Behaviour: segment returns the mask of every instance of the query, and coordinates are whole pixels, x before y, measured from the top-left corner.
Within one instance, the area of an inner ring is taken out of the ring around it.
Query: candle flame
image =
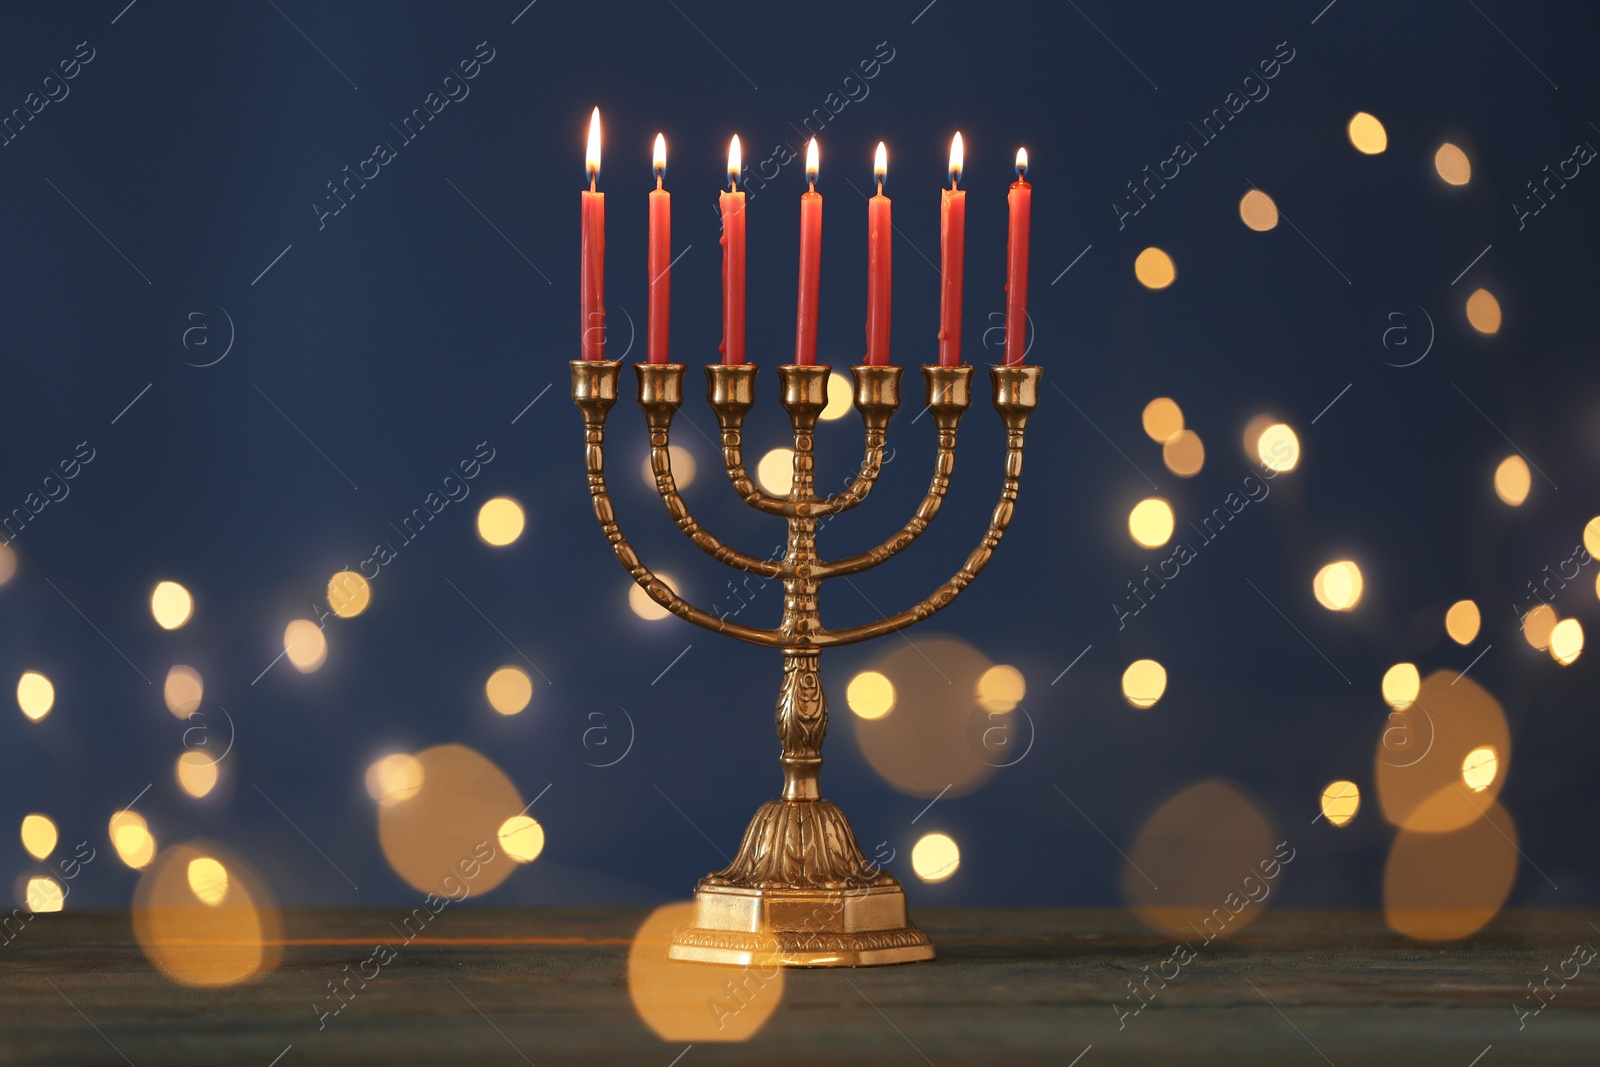
[[[737,188],[737,181],[742,169],[742,156],[739,138],[736,133],[731,139],[728,157],[728,174],[731,187]]]
[[[653,156],[653,168],[658,178],[662,177],[666,168],[666,145],[663,134],[659,133],[655,136]]]
[[[813,137],[809,142],[806,154],[805,171],[809,183],[814,183],[817,177],[819,169],[819,156],[817,139]]]
[[[601,158],[600,139],[601,135],[599,107],[595,107],[592,113],[589,128],[586,155],[586,171],[592,183],[597,176],[600,168]]]
[[[886,145],[880,141],[876,148],[874,160],[874,175],[880,185],[886,176],[887,168],[887,154]]]
[[[956,186],[960,179],[964,163],[964,145],[961,133],[956,132],[952,140],[950,152],[949,173],[952,187]]]
[[[1019,147],[1016,158],[1016,168],[1019,179],[1025,177],[1029,166],[1027,150]]]

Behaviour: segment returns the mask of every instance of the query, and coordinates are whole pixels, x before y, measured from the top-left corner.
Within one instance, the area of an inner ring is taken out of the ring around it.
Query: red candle
[[[728,167],[730,190],[719,195],[722,223],[723,269],[723,337],[720,349],[723,364],[744,364],[745,357],[745,194],[736,188],[741,167],[740,144],[736,134],[730,144]]]
[[[820,249],[823,197],[814,189],[818,170],[818,145],[813,137],[807,148],[806,169],[809,189],[801,196],[800,213],[800,243],[797,324],[795,364],[813,366],[816,360],[820,274]]]
[[[941,273],[942,277],[938,361],[941,366],[955,366],[961,364],[961,332],[964,260],[965,203],[966,193],[957,188],[963,164],[963,140],[958,131],[952,141],[949,168],[951,187],[943,192],[941,206]]]
[[[597,106],[592,113],[588,137],[586,164],[590,188],[581,192],[581,263],[580,267],[581,357],[586,360],[603,360],[605,356],[604,267],[604,194],[596,191],[597,177],[600,165],[600,114]]]
[[[648,300],[647,356],[649,364],[669,363],[670,268],[671,228],[670,195],[663,187],[666,153],[664,138],[659,132],[655,140],[653,164],[656,178],[656,188],[649,193]]]
[[[887,167],[885,146],[881,141],[876,149],[874,169],[878,192],[869,201],[869,271],[866,330],[867,344],[866,364],[885,365],[889,362],[890,333],[892,221],[890,200],[882,192]]]
[[[1018,178],[1010,187],[1008,198],[1010,213],[1007,258],[1005,344],[1004,364],[1009,367],[1023,364],[1027,344],[1027,294],[1031,201],[1031,186],[1025,179],[1028,163],[1026,148],[1019,148],[1016,163]]]

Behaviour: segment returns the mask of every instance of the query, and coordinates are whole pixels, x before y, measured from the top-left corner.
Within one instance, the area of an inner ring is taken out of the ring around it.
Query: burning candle
[[[869,271],[866,330],[867,344],[866,363],[870,365],[886,365],[889,359],[890,335],[892,220],[890,199],[883,194],[883,184],[887,168],[886,146],[880,141],[875,152],[874,170],[878,192],[869,200],[869,244],[868,267]]]
[[[722,222],[723,268],[723,339],[720,348],[723,363],[736,365],[745,363],[745,193],[738,190],[737,183],[741,168],[740,139],[734,134],[730,144],[728,161],[729,191],[719,194]]]
[[[605,355],[604,264],[604,194],[596,190],[597,178],[600,167],[600,114],[597,106],[592,114],[589,128],[586,159],[589,188],[581,193],[581,258],[580,267],[581,357],[586,360],[603,360]]]
[[[1024,179],[1029,165],[1026,148],[1019,148],[1016,159],[1017,180],[1010,186],[1008,197],[1010,211],[1007,256],[1005,340],[1004,364],[1009,367],[1023,364],[1027,346],[1027,293],[1031,200],[1031,185]]]
[[[815,182],[818,172],[818,148],[816,138],[809,141],[806,158],[807,191],[802,194],[800,206],[800,244],[797,325],[795,363],[799,365],[814,365],[816,360],[820,274],[820,246],[823,204],[821,195],[815,191]]]
[[[961,364],[961,326],[962,314],[966,193],[957,188],[964,161],[963,139],[958,131],[952,140],[949,166],[950,188],[943,192],[941,206],[941,272],[942,276],[938,360],[940,366],[953,366]]]
[[[664,136],[658,133],[655,139],[653,165],[657,187],[649,193],[648,297],[647,358],[651,364],[669,363],[670,269],[671,227],[670,194],[663,188],[666,154]]]

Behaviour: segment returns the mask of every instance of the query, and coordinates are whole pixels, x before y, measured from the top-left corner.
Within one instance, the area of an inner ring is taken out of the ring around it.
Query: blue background
[[[967,353],[995,358],[1012,153],[1025,143],[1033,159],[1032,357],[1047,368],[1016,522],[984,577],[933,625],[1024,671],[1037,742],[1025,760],[931,811],[876,777],[843,727],[843,683],[885,649],[860,646],[824,657],[837,718],[824,783],[870,849],[939,828],[962,843],[960,874],[938,887],[910,881],[913,904],[1114,904],[1122,859],[1051,783],[1124,849],[1153,807],[1194,780],[1223,775],[1251,790],[1300,850],[1283,903],[1374,907],[1390,838],[1372,794],[1350,827],[1310,826],[1323,784],[1347,776],[1369,790],[1384,667],[1466,668],[1505,704],[1516,749],[1502,801],[1518,821],[1523,851],[1561,890],[1523,866],[1511,903],[1596,903],[1594,653],[1561,671],[1516,634],[1527,582],[1569,556],[1595,506],[1600,439],[1593,353],[1595,178],[1584,173],[1520,231],[1512,202],[1595,129],[1594,11],[1577,5],[1301,3],[998,5],[954,0],[730,8],[702,3],[114,3],[7,6],[0,16],[0,110],[15,107],[85,40],[95,57],[0,153],[6,354],[0,400],[0,506],[14,508],[83,440],[96,458],[15,540],[19,572],[0,592],[0,678],[42,669],[57,685],[56,709],[41,723],[0,713],[0,826],[38,810],[106,850],[106,818],[135,797],[163,844],[205,834],[253,859],[283,903],[366,904],[413,900],[380,852],[362,772],[381,753],[457,740],[489,755],[515,780],[549,834],[545,854],[487,898],[496,904],[638,902],[685,896],[778,783],[771,715],[779,658],[670,620],[642,622],[589,509],[565,362],[577,353],[577,198],[589,108],[604,110],[612,356],[645,313],[645,205],[652,134],[666,132],[675,209],[674,355],[693,365],[714,358],[719,331],[716,196],[730,132],[742,134],[748,163],[805,142],[795,127],[877,55],[881,68],[821,132],[827,215],[820,358],[842,367],[861,357],[870,151],[886,139],[896,203],[895,361],[913,366],[935,352],[939,189],[950,132],[964,131],[968,156]],[[1109,606],[1152,557],[1126,537],[1128,508],[1157,491],[1185,517],[1209,510],[1249,472],[1239,434],[1264,409],[1300,431],[1304,461],[1125,630]],[[939,523],[914,549],[857,582],[872,602],[898,610],[954,571],[981,533],[999,483],[998,419],[982,404],[969,416],[956,484]],[[329,662],[310,676],[273,662],[289,619],[310,614],[332,572],[358,563],[483,440],[496,451],[471,490],[381,571],[366,615],[328,622]],[[750,201],[750,359],[770,367],[791,354],[798,163]],[[727,579],[678,535],[638,474],[642,422],[626,402],[613,417],[613,489],[633,543],[705,605]],[[184,728],[161,705],[160,678],[175,662],[195,665],[238,732],[216,793],[195,802],[172,779]],[[864,549],[898,527],[922,493],[933,428],[904,412],[891,433],[897,453],[872,501],[826,531],[828,555]],[[1284,42],[1295,58],[1146,208],[1120,225],[1113,203]],[[494,59],[341,213],[318,221],[328,182],[355,166],[482,41]],[[781,536],[712,476],[710,445],[680,423],[702,473],[686,494],[706,526],[758,553]],[[1209,450],[1198,478],[1172,477],[1138,420],[1156,395],[1176,396]],[[503,719],[483,705],[482,679],[519,654],[544,672],[527,713]],[[1361,559],[1368,599],[1349,617],[1317,608],[1309,581],[1323,561]],[[476,504],[501,492],[524,502],[530,528],[512,549],[490,549],[474,533]],[[1520,510],[1494,500],[1489,474],[1509,448],[1498,426],[1547,473]],[[1172,682],[1155,710],[1131,712],[1118,691],[1123,667],[1145,655],[1165,663]],[[171,634],[151,623],[147,592],[162,577],[194,591],[196,619]],[[137,875],[108,860],[74,884],[84,904],[125,905]],[[854,417],[824,428],[819,481],[842,481],[859,455]],[[1469,595],[1484,609],[1484,635],[1469,649],[1442,639],[1442,608]],[[1437,334],[1428,359],[1403,370],[1383,331],[1430,317]],[[1235,205],[1253,182],[1295,223],[1260,234],[1241,226]],[[1495,338],[1471,331],[1461,308],[1477,285],[1498,295],[1507,324]],[[1160,293],[1137,284],[1131,264],[1151,244],[1173,255],[1180,279]],[[600,721],[626,741],[625,707],[637,732],[629,757],[605,770],[583,733]],[[1358,155],[1343,128],[1358,109],[1384,120],[1388,152]],[[749,454],[785,440],[768,369]],[[1472,183],[1447,187],[1431,164],[1444,139],[1472,158]],[[864,598],[842,586],[823,605],[835,626],[875,617]],[[1588,570],[1557,603],[1595,628]],[[34,871],[10,830],[0,875]],[[265,793],[362,889],[316,855]]]

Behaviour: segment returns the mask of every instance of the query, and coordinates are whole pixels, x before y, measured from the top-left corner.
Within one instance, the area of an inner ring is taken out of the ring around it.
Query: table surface
[[[1269,911],[1232,941],[1207,944],[1167,985],[1146,984],[1147,1009],[1118,1017],[1136,1005],[1127,987],[1172,956],[1173,944],[1116,910],[922,911],[916,917],[938,946],[938,961],[892,967],[784,972],[782,989],[743,977],[777,1005],[760,1030],[743,1043],[662,1039],[644,1023],[629,992],[628,947],[648,911],[461,909],[442,914],[320,1029],[314,1002],[330,1003],[326,984],[366,958],[375,942],[393,943],[404,909],[292,910],[283,915],[282,957],[275,969],[245,985],[209,990],[175,985],[154,970],[136,942],[127,912],[80,912],[38,916],[0,950],[0,1063],[97,1064],[484,1064],[806,1064],[869,1057],[874,1064],[1135,1064],[1412,1065],[1593,1064],[1600,1061],[1600,959],[1572,975],[1574,945],[1600,942],[1600,912],[1506,911],[1471,940],[1438,944],[1405,941],[1369,912]],[[1563,970],[1571,980],[1550,979],[1541,1012],[1521,1018],[1513,1005],[1536,1008],[1527,985]],[[710,1011],[696,1025],[712,1034]]]

